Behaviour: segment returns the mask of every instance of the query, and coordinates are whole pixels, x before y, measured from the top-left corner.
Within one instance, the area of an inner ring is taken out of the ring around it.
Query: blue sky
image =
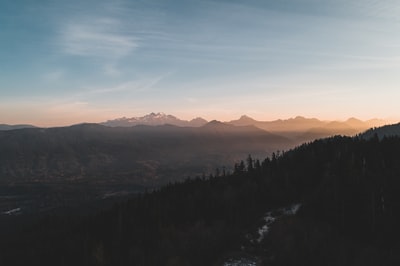
[[[165,112],[187,119],[199,116],[209,119],[229,120],[245,114],[261,120],[270,120],[300,115],[325,119],[343,119],[353,116],[363,119],[378,118],[399,119],[400,79],[400,6],[397,1],[357,0],[349,1],[289,0],[276,1],[260,0],[196,0],[66,1],[1,0],[0,5],[0,123],[29,123],[43,126],[66,125],[85,121],[96,122],[123,116],[140,116],[150,112]]]

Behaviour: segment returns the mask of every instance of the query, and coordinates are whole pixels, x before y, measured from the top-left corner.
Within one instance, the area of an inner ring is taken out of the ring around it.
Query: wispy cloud
[[[46,72],[46,73],[42,75],[42,79],[47,82],[55,82],[60,80],[64,77],[65,73],[65,71],[63,70],[52,70],[54,71]]]
[[[112,58],[116,59],[129,54],[135,50],[138,46],[137,40],[135,38],[124,32],[118,20],[112,19],[97,18],[78,22],[70,22],[62,29],[61,40],[64,52],[71,55],[106,58]]]
[[[386,19],[392,21],[399,21],[399,17],[400,7],[398,4],[398,0],[387,0],[383,1],[373,0],[359,0],[351,3],[354,9],[363,14],[369,17],[372,17]]]
[[[155,86],[164,79],[172,74],[172,72],[168,72],[168,73],[157,76],[150,78],[145,78],[138,80],[134,80],[123,82],[119,84],[113,86],[101,87],[89,87],[83,88],[83,92],[79,93],[77,96],[93,95],[98,94],[102,94],[122,92],[126,91],[135,92],[140,92],[144,91],[149,90]]]
[[[116,67],[115,63],[110,63],[112,64],[106,64],[103,68],[104,72],[107,76],[116,77],[120,76],[121,75],[121,71]]]

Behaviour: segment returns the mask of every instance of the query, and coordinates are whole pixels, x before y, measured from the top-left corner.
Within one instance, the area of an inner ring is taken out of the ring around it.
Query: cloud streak
[[[89,57],[112,58],[117,59],[133,52],[138,47],[138,43],[135,38],[124,33],[119,22],[114,19],[105,19],[97,18],[89,21],[79,22],[69,22],[63,29],[61,35],[61,41],[64,52],[70,55]]]
[[[146,91],[151,89],[163,80],[172,74],[172,72],[168,72],[168,73],[157,76],[151,78],[136,80],[127,81],[114,86],[103,87],[91,88],[84,88],[84,91],[75,96],[79,97],[90,95],[105,94],[123,92],[127,91],[134,92],[141,92]]]

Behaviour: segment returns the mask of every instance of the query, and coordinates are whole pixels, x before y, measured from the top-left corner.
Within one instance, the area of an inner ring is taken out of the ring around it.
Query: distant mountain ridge
[[[398,124],[387,125],[380,127],[376,128],[372,128],[361,134],[360,137],[365,139],[369,139],[375,136],[376,135],[379,139],[383,139],[385,137],[400,136],[400,123],[396,123]]]
[[[364,121],[352,117],[344,121],[340,121],[334,120],[330,121],[326,120],[320,120],[316,118],[308,118],[300,116],[297,116],[293,118],[272,120],[273,121],[260,121],[246,115],[242,115],[239,119],[229,121],[225,121],[222,123],[238,126],[249,126],[251,125],[267,131],[276,133],[287,132],[309,132],[333,130],[335,133],[339,134],[343,131],[354,131],[353,134],[375,127],[379,127],[387,124],[386,121],[378,119],[372,119]],[[139,117],[124,117],[113,119],[98,123],[101,125],[111,127],[129,127],[139,125],[157,126],[167,124],[182,127],[200,127],[206,125],[209,121],[203,118],[199,117],[189,120],[184,120],[172,115],[160,112],[156,113],[152,112],[152,113]],[[37,126],[26,124],[19,124],[15,125],[5,124],[0,124],[0,130],[9,130],[25,128],[34,128]]]
[[[386,123],[384,120],[374,119],[363,121],[352,117],[344,121],[324,121],[314,118],[307,118],[300,116],[284,120],[280,119],[272,121],[258,121],[250,117],[244,115],[237,120],[233,120],[226,123],[237,126],[252,125],[272,133],[289,138],[300,144],[304,142],[311,141],[315,139],[323,138],[335,135],[346,135],[351,136],[363,132],[372,127],[382,126]]]
[[[344,121],[327,121],[299,116],[287,119],[281,119],[270,121],[259,121],[246,115],[241,116],[239,119],[224,122],[220,122],[216,120],[210,122],[200,117],[195,118],[191,120],[184,120],[172,115],[159,112],[154,114],[154,112],[140,117],[124,117],[106,121],[98,124],[109,127],[131,127],[140,125],[151,126],[171,125],[179,127],[201,127],[218,122],[225,125],[240,126],[253,126],[271,133],[275,135],[279,135],[292,140],[298,144],[320,138],[323,138],[335,135],[343,135],[352,136],[363,132],[371,128],[378,127],[385,125],[386,121],[377,119],[373,119],[365,121],[352,117]],[[0,125],[0,130],[8,130],[35,127],[30,125]]]
[[[319,120],[315,118],[307,118],[300,116],[294,118],[290,118],[285,120],[280,119],[272,121],[258,121],[250,117],[243,115],[237,120],[233,120],[228,122],[229,124],[236,125],[242,125],[240,126],[249,125],[254,125],[262,129],[270,131],[292,131],[307,130],[311,128],[319,126],[324,124],[325,122]]]
[[[376,126],[381,126],[385,124],[385,120],[374,119],[363,121],[353,117],[348,119],[345,121],[324,121],[314,118],[307,118],[300,116],[283,120],[281,119],[270,121],[258,121],[248,116],[244,115],[237,120],[233,120],[226,123],[238,126],[250,125],[254,125],[260,128],[270,131],[306,131],[315,128],[352,128],[356,129],[365,128],[365,129]]]
[[[36,128],[35,126],[27,124],[20,124],[14,125],[4,124],[0,124],[0,131],[3,130],[12,130],[26,128]]]
[[[321,138],[337,135],[343,135],[352,136],[365,131],[371,128],[385,125],[386,121],[378,119],[374,119],[363,121],[356,118],[352,117],[344,121],[336,121],[320,120],[316,118],[308,118],[301,116],[297,116],[293,118],[285,119],[280,119],[269,121],[259,121],[246,115],[242,115],[239,119],[223,122],[225,125],[242,126],[253,126],[271,133],[288,138],[299,144]],[[127,118],[125,117],[107,121],[99,124],[106,126],[113,127],[129,127],[137,125],[144,125],[155,126],[168,124],[181,127],[200,127],[206,125],[208,121],[199,117],[189,121],[180,119],[172,115],[161,113],[151,113],[141,117],[135,117]]]
[[[277,150],[286,150],[296,145],[290,139],[270,133],[253,126],[235,126],[216,121],[212,121],[200,127],[180,127],[172,125],[138,125],[130,127],[109,127],[97,124],[81,124],[67,127],[47,128],[31,128],[9,131],[0,131],[0,182],[13,182],[38,180],[42,181],[57,180],[93,180],[97,181],[102,180],[124,182],[140,185],[159,185],[172,181],[214,172],[217,167],[225,166],[230,167],[235,161],[245,158],[249,153],[259,158],[265,157]]]
[[[183,127],[199,127],[204,125],[208,122],[204,119],[199,117],[193,119],[189,121],[180,119],[172,115],[162,113],[151,113],[147,115],[140,117],[134,117],[128,118],[124,117],[100,123],[102,125],[112,127],[129,127],[137,125],[148,125],[152,126],[168,124]]]
[[[254,126],[270,132],[299,132],[332,131],[336,134],[340,134],[342,132],[355,134],[373,127],[378,127],[386,124],[385,120],[374,119],[363,121],[353,117],[350,118],[345,121],[339,121],[335,120],[329,121],[320,120],[315,118],[308,118],[300,116],[296,116],[295,118],[284,119],[280,119],[269,121],[259,121],[246,115],[242,115],[239,119],[235,120],[227,121],[223,123],[238,126]],[[128,127],[138,125],[148,125],[152,126],[168,124],[183,127],[201,127],[208,123],[208,121],[200,117],[195,118],[189,121],[180,119],[172,115],[159,112],[160,113],[151,113],[141,117],[133,117],[129,118],[125,117],[115,119],[100,123],[102,125],[113,127]]]

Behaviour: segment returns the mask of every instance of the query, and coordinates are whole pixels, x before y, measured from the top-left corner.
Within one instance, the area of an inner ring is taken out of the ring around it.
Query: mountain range
[[[293,141],[287,138],[264,131],[254,126],[234,126],[216,121],[212,121],[201,127],[181,127],[170,125],[151,126],[141,125],[130,127],[108,127],[96,124],[84,124],[67,127],[51,128],[29,128],[16,130],[0,131],[0,181],[10,181],[81,180],[104,180],[108,182],[116,181],[146,185],[159,185],[174,180],[181,180],[189,176],[200,176],[204,174],[214,173],[216,168],[224,166],[231,167],[233,163],[251,154],[257,157],[265,157],[277,150],[289,149],[295,145]]]
[[[292,143],[291,147],[317,139],[337,135],[343,135],[352,136],[363,132],[371,128],[377,127],[387,124],[386,120],[374,119],[364,121],[354,118],[350,118],[344,121],[327,121],[314,118],[307,118],[300,116],[294,118],[273,120],[274,121],[259,121],[243,114],[239,119],[224,122],[220,122],[220,127],[228,125],[240,127],[245,126],[251,126],[262,130],[266,133],[277,135],[283,137]],[[141,117],[133,117],[129,118],[125,117],[114,119],[99,123],[98,125],[115,128],[122,127],[148,126],[157,127],[153,130],[160,130],[160,126],[168,125],[183,128],[191,128],[193,132],[198,128],[207,126],[209,122],[202,118],[198,117],[191,120],[183,120],[169,114],[159,113],[151,113]],[[0,131],[27,128],[33,128],[36,126],[28,125],[9,125],[1,124]],[[249,150],[250,154],[253,151]],[[216,122],[215,120],[210,122]]]
[[[298,144],[320,138],[336,135],[354,135],[373,127],[377,127],[386,124],[385,120],[375,119],[364,121],[354,118],[350,118],[345,121],[324,121],[314,118],[307,118],[300,116],[283,120],[281,119],[270,121],[259,121],[243,114],[239,119],[223,122],[235,126],[254,126],[274,134],[280,135],[291,139]],[[161,113],[152,113],[141,117],[137,117],[127,118],[125,117],[107,121],[99,124],[106,126],[117,127],[128,127],[138,125],[161,125],[168,124],[183,127],[197,127],[204,126],[208,121],[202,118],[196,118],[189,121],[180,119],[174,116]]]
[[[35,126],[26,124],[11,125],[5,124],[0,124],[0,131],[5,130],[10,130],[26,128],[35,128]]]
[[[377,127],[385,124],[385,120],[375,119],[364,121],[354,118],[350,118],[345,121],[324,121],[314,118],[307,118],[300,116],[283,120],[281,119],[270,121],[259,121],[245,115],[236,120],[226,121],[223,123],[231,124],[237,126],[244,126],[253,125],[265,130],[277,132],[294,131],[305,131],[316,128],[337,129],[367,129],[371,127]],[[124,117],[115,119],[100,123],[102,125],[114,127],[126,127],[138,125],[161,125],[168,124],[178,126],[199,127],[205,125],[208,121],[200,117],[195,118],[189,121],[180,119],[172,115],[162,113],[151,113],[141,117],[134,117],[128,118]]]
[[[246,115],[242,115],[239,119],[223,122],[235,126],[254,126],[267,131],[290,136],[294,133],[301,134],[316,134],[320,133],[324,135],[328,133],[335,134],[355,134],[373,127],[378,127],[386,124],[386,121],[379,119],[372,119],[364,121],[354,118],[350,118],[344,121],[340,121],[334,120],[330,121],[313,118],[307,118],[300,116],[294,118],[273,120],[274,121],[262,121],[256,120]],[[210,122],[200,117],[195,118],[191,120],[184,120],[172,115],[159,112],[154,114],[154,112],[140,117],[126,117],[118,118],[99,123],[101,125],[111,127],[130,127],[138,125],[158,126],[161,125],[172,125],[182,127],[200,127]],[[16,125],[0,124],[0,130],[8,130],[24,128],[32,128],[36,126],[26,124]]]
[[[290,149],[305,142],[334,135],[357,135],[369,128],[385,123],[381,120],[362,121],[354,118],[343,121],[323,121],[313,118],[297,117],[285,120],[259,121],[244,115],[237,120],[222,122],[214,120],[209,122],[199,117],[190,121],[182,120],[174,116],[161,113],[152,113],[142,117],[121,118],[98,124],[80,124],[67,127],[47,128],[38,128],[28,125],[1,125],[0,130],[0,181],[55,180],[116,180],[143,185],[159,185],[174,180],[180,180],[188,176],[196,176],[213,173],[222,166],[230,167],[235,163],[250,154],[257,158],[269,157],[273,152]],[[383,133],[378,133],[381,137],[389,132],[400,132],[392,126],[380,128]],[[371,131],[366,132],[370,135],[375,133]]]
[[[134,117],[128,118],[124,117],[115,119],[100,123],[101,125],[113,127],[128,127],[138,125],[148,125],[152,126],[168,124],[183,127],[199,127],[205,125],[208,121],[204,119],[199,117],[193,119],[189,121],[180,119],[172,115],[161,113],[151,113],[141,117]]]

